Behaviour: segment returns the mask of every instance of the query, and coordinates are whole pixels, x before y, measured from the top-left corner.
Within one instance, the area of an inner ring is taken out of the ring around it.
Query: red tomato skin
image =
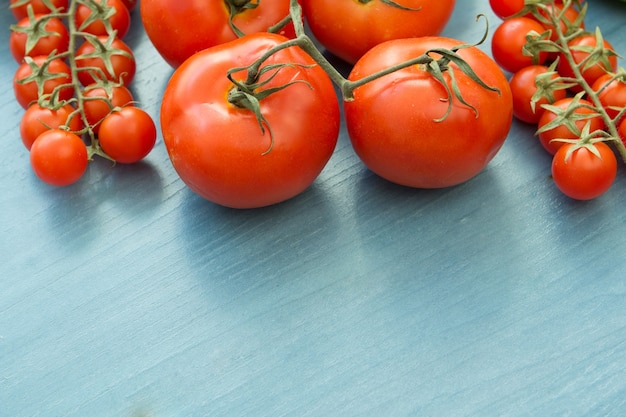
[[[36,83],[33,81],[26,83],[20,83],[19,81],[31,75],[32,71],[28,64],[24,61],[18,68],[14,76],[13,85],[14,93],[17,101],[24,109],[28,108],[30,104],[38,100],[38,89]],[[64,76],[48,80],[44,84],[44,94],[49,94],[58,86],[71,83],[71,69],[65,62],[60,59],[53,59],[48,66],[48,71],[55,74],[63,74]],[[74,88],[68,86],[60,89],[59,99],[64,100],[68,100],[74,96]],[[43,65],[47,57],[43,56],[33,57],[33,61],[39,66]]]
[[[592,85],[592,89],[598,93],[599,90],[598,97],[602,105],[611,119],[617,117],[619,110],[611,107],[619,107],[623,108],[626,107],[626,82],[619,79],[615,79],[611,81],[612,75],[608,73],[599,77]]]
[[[524,0],[489,0],[490,6],[492,10],[499,18],[504,20],[521,11],[524,7]]]
[[[69,32],[63,21],[55,17],[50,17],[45,25],[45,30],[58,34],[58,36],[54,35],[45,36],[39,39],[30,51],[26,52],[26,43],[29,36],[25,33],[12,31],[10,35],[9,45],[12,56],[18,64],[22,63],[25,56],[36,56],[43,55],[47,56],[55,50],[59,53],[67,52],[69,45]],[[30,19],[27,17],[18,22],[17,26],[26,27],[30,26]],[[38,20],[44,17],[44,15],[34,15]]]
[[[36,139],[31,148],[30,153],[31,166],[36,175],[44,182],[50,185],[57,186],[66,186],[74,183],[80,179],[86,170],[88,163],[88,155],[86,147],[81,138],[70,132],[58,129],[52,129],[43,133]]]
[[[156,126],[151,117],[148,113],[141,109],[136,107],[126,107],[105,117],[100,127],[98,136],[100,145],[105,153],[119,163],[127,164],[136,163],[148,155],[155,145],[157,134]]]
[[[135,75],[136,69],[136,62],[132,50],[125,42],[118,38],[116,38],[111,45],[114,49],[118,49],[126,52],[130,55],[115,54],[110,58],[114,69],[114,74],[110,74],[107,70],[102,59],[93,57],[91,58],[82,58],[83,55],[91,54],[96,48],[89,42],[85,42],[77,49],[75,62],[78,69],[78,78],[81,84],[85,86],[95,83],[96,81],[90,72],[82,69],[94,67],[100,68],[108,80],[116,82],[122,81],[124,85],[129,85],[132,81]],[[102,43],[106,43],[107,37],[98,37]]]
[[[95,85],[86,87],[82,95],[86,98],[83,105],[86,120],[92,128],[94,133],[98,133],[100,125],[98,124],[113,110],[106,101],[107,97],[112,107],[123,107],[133,105],[133,96],[130,90],[123,85],[112,87],[110,98],[104,88]]]
[[[109,21],[113,30],[117,30],[116,35],[119,39],[123,39],[129,31],[131,20],[130,12],[122,0],[107,0],[107,6],[114,8],[116,12],[110,17]],[[106,36],[108,33],[105,24],[100,20],[96,20],[84,27],[82,27],[83,23],[91,17],[92,9],[84,4],[78,4],[75,14],[75,23],[77,28],[82,31],[88,33],[98,36]]]
[[[515,73],[509,81],[513,99],[513,111],[516,118],[526,123],[534,124],[538,123],[544,110],[541,106],[543,104],[550,104],[549,100],[545,97],[540,98],[535,105],[534,112],[531,106],[531,100],[537,89],[535,81],[537,76],[548,71],[548,67],[541,65],[532,65],[523,68]],[[560,89],[553,92],[555,101],[565,98],[567,93],[565,89]],[[557,78],[559,74],[554,74],[553,78]]]
[[[35,14],[49,14],[51,10],[46,6],[42,0],[31,0],[25,4],[18,7],[10,8],[16,20],[18,21],[28,16],[27,11],[27,7],[31,5]],[[51,0],[51,4],[57,8],[59,8],[61,12],[66,10],[69,4],[69,0]],[[11,0],[10,2],[11,6],[19,0]]]
[[[164,141],[173,166],[183,181],[196,193],[214,203],[233,208],[256,208],[281,202],[293,197],[305,190],[317,177],[333,153],[338,137],[340,122],[339,106],[332,82],[319,66],[305,69],[284,68],[267,87],[282,85],[295,79],[304,79],[310,84],[297,83],[261,101],[261,110],[273,132],[273,146],[267,127],[264,135],[253,113],[236,107],[227,102],[227,95],[232,85],[225,76],[227,69],[248,65],[270,48],[288,39],[279,35],[258,33],[204,50],[186,61],[173,74],[163,96],[161,111],[161,124]],[[273,55],[266,63],[292,62],[308,65],[314,64],[312,59],[298,48],[292,47]]]
[[[523,54],[523,46],[527,43],[526,36],[529,32],[534,31],[540,34],[546,30],[538,21],[525,17],[516,17],[504,21],[497,27],[493,33],[491,48],[492,55],[495,61],[505,70],[509,72],[514,73],[527,66],[535,64],[541,65],[547,60],[547,53],[540,53],[538,62],[534,63],[532,57]]]
[[[614,182],[617,172],[617,161],[615,155],[608,145],[603,142],[599,142],[594,145],[600,153],[601,159],[585,148],[576,149],[566,160],[567,153],[573,144],[566,144],[560,148],[554,156],[552,164],[552,176],[559,190],[569,197],[578,200],[590,200],[598,197],[606,192]]]
[[[578,139],[579,135],[572,131],[567,127],[562,125],[540,133],[538,135],[541,144],[547,152],[553,155],[563,146],[565,142],[554,140],[555,139]],[[603,129],[605,126],[603,121],[599,115],[596,117],[576,121],[575,124],[581,131],[588,121],[591,121],[590,132],[597,130]],[[545,110],[539,119],[538,126],[540,128],[546,125],[556,118],[556,114],[551,111]],[[567,97],[554,102],[553,105],[563,109],[566,109],[573,98]],[[574,113],[581,114],[594,114],[594,111],[585,107],[581,107]],[[580,104],[592,106],[591,102],[581,99]]]
[[[600,62],[584,70],[581,69],[582,76],[591,87],[597,79],[608,72],[615,72],[617,68],[617,56],[612,56],[608,60],[611,67],[608,68]],[[569,42],[569,46],[572,52],[574,62],[579,63],[583,61],[588,56],[588,52],[572,49],[580,46],[584,46],[596,47],[596,41],[595,34],[581,35]],[[559,57],[558,72],[564,77],[575,77],[574,72],[565,55],[561,53]],[[605,39],[603,42],[603,47],[614,51],[613,46]],[[583,89],[579,86],[575,86],[570,89],[575,92],[579,92]]]
[[[626,147],[626,118],[623,118],[617,127],[618,134],[621,140],[624,144]]]
[[[139,4],[141,18],[147,35],[157,50],[169,65],[175,68],[193,54],[209,47],[221,44],[236,39],[237,35],[232,30],[228,22],[229,16],[228,8],[223,1],[189,0],[184,1],[176,0],[142,0]],[[235,26],[245,33],[265,32],[270,27],[289,15],[289,0],[264,0],[254,9],[250,9],[238,14],[234,19]],[[295,37],[293,25],[289,24],[278,33],[290,38]]]
[[[75,109],[71,105],[67,104],[56,110],[43,107],[34,102],[25,112],[20,122],[20,136],[25,147],[30,150],[32,145],[39,135],[48,130],[62,127],[66,125],[71,114],[73,114],[68,126],[71,132],[78,132],[83,128],[83,124],[79,115],[75,113]]]
[[[512,123],[512,99],[508,82],[497,64],[476,47],[458,51],[485,83],[500,89],[500,93],[487,91],[472,81],[457,68],[455,75],[465,100],[477,108],[480,116],[476,117],[475,112],[455,99],[451,113],[441,122],[434,120],[443,117],[447,109],[447,95],[442,85],[431,75],[418,66],[408,67],[366,84],[354,90],[354,100],[344,102],[344,113],[350,139],[356,153],[368,168],[378,175],[394,183],[417,188],[443,188],[463,183],[478,174],[497,153],[508,134]],[[379,70],[420,55],[429,49],[442,47],[449,49],[460,44],[457,40],[439,37],[425,37],[389,41],[374,47],[357,62],[349,76],[351,80],[360,79]]]
[[[330,52],[349,63],[353,64],[366,52],[374,46],[387,40],[414,37],[431,36],[440,34],[449,20],[455,5],[455,0],[405,0],[398,2],[403,6],[421,10],[417,11],[405,10],[391,6],[380,1],[373,1],[366,3],[355,1],[317,0],[308,0],[301,2],[305,18],[315,38]]]

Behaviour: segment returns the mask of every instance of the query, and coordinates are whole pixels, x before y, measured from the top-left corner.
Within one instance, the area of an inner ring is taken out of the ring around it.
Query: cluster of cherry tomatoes
[[[489,0],[495,14],[503,20],[494,32],[492,40],[492,55],[501,67],[512,74],[510,84],[514,102],[514,115],[521,121],[537,125],[537,136],[544,149],[552,155],[552,176],[557,187],[565,194],[575,199],[588,200],[600,196],[612,186],[617,172],[617,154],[626,158],[626,116],[626,73],[618,68],[618,55],[609,41],[604,39],[599,29],[590,32],[585,26],[586,2],[576,0],[547,0],[543,2],[525,2],[521,0]]]
[[[128,88],[135,74],[136,64],[132,50],[123,40],[131,25],[131,12],[137,0],[11,0],[10,7],[17,21],[11,28],[10,51],[19,66],[14,76],[13,85],[16,99],[25,110],[20,123],[20,133],[23,143],[30,152],[31,165],[38,178],[49,184],[59,186],[72,184],[82,177],[93,155],[98,155],[119,163],[134,163],[145,157],[154,146],[156,139],[156,126],[148,113],[134,105],[133,95]]]

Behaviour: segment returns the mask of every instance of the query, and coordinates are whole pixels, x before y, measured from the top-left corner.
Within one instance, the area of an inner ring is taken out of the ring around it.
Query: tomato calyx
[[[576,122],[582,120],[587,120],[598,116],[599,114],[595,112],[595,108],[581,103],[579,103],[585,93],[580,93],[573,97],[571,102],[565,109],[551,104],[545,104],[540,107],[555,114],[557,116],[551,121],[537,130],[537,134],[553,129],[559,126],[565,126],[574,134],[581,136],[582,132]],[[590,113],[580,113],[576,111],[582,107],[584,107],[594,111]]]
[[[273,133],[270,125],[262,113],[261,108],[260,101],[273,94],[277,93],[294,84],[301,83],[306,85],[311,88],[310,84],[306,81],[297,79],[283,85],[262,89],[267,85],[272,82],[282,69],[289,67],[311,68],[311,65],[305,65],[289,63],[280,63],[260,67],[257,71],[251,71],[249,67],[242,67],[234,68],[228,71],[227,77],[234,86],[229,90],[227,99],[229,103],[239,108],[246,109],[254,113],[262,133],[265,134],[266,128],[269,132],[270,138],[270,145],[263,155],[271,152],[274,141]],[[236,80],[233,74],[243,70],[248,70],[248,76],[246,80]],[[262,81],[261,78],[265,75],[268,75]]]
[[[535,79],[535,84],[537,88],[531,99],[530,106],[535,113],[536,105],[543,97],[550,103],[554,103],[556,100],[555,92],[565,90],[573,86],[575,83],[567,83],[558,77],[558,73],[556,69],[557,61],[555,61],[549,66],[547,71],[538,75]]]
[[[552,139],[555,141],[573,144],[567,150],[564,160],[565,164],[570,159],[572,154],[579,149],[584,148],[600,159],[603,158],[595,144],[599,142],[605,142],[607,138],[603,137],[606,133],[596,131],[591,133],[590,128],[591,123],[587,122],[584,126],[580,134],[580,139]]]
[[[29,5],[27,10],[28,16],[28,25],[24,26],[18,25],[11,25],[10,28],[11,31],[25,34],[27,36],[25,46],[25,53],[28,55],[39,41],[44,38],[51,36],[60,37],[61,35],[57,32],[47,30],[46,26],[51,19],[55,18],[55,14],[43,15],[36,15],[33,10],[32,6]]]

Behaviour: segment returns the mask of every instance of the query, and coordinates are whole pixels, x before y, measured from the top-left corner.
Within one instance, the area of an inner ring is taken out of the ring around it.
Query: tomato
[[[128,10],[132,12],[135,8],[138,2],[138,0],[122,0],[122,1]]]
[[[85,145],[81,138],[75,134],[61,129],[52,129],[43,133],[36,139],[31,148],[30,153],[30,158],[31,166],[37,176],[45,183],[56,186],[65,186],[74,183],[80,179],[87,168],[88,162],[88,153]]]
[[[506,19],[522,11],[525,5],[523,0],[489,0],[490,6],[495,15],[502,19]]]
[[[540,75],[548,73],[549,68],[542,65],[532,65],[523,68],[515,73],[509,81],[513,99],[513,112],[516,118],[527,123],[537,124],[544,110],[541,106],[544,104],[549,104],[566,97],[567,93],[565,89],[549,89],[550,97],[545,94],[538,93],[539,89],[537,82]],[[558,74],[555,72],[548,77],[551,81],[558,79]],[[537,94],[541,94],[533,107],[531,103],[533,98]]]
[[[33,8],[33,12],[36,14],[47,14],[51,12],[51,10],[46,4],[43,0],[30,0],[25,3],[15,7],[10,7],[12,12],[16,20],[20,20],[28,16],[27,9],[29,5]],[[66,10],[69,4],[69,0],[50,0],[50,4],[61,12]],[[21,0],[10,0],[11,6]]]
[[[581,70],[582,78],[591,86],[600,77],[608,72],[614,72],[617,68],[617,56],[613,55],[614,49],[607,40],[603,40],[602,50],[605,51],[602,59],[588,66],[585,63],[585,68]],[[590,54],[589,49],[597,48],[596,36],[592,34],[587,34],[576,37],[568,43],[574,62],[578,65],[589,58]],[[574,71],[564,54],[560,54],[560,58],[558,66],[558,72],[564,77],[575,77]],[[583,90],[580,86],[576,86],[571,89],[576,92]]]
[[[67,126],[71,132],[78,132],[84,127],[79,115],[75,113],[75,109],[71,105],[67,104],[62,106],[57,109],[42,107],[38,104],[34,102],[25,112],[20,122],[20,134],[22,141],[26,148],[30,150],[32,145],[39,135],[48,130]]]
[[[98,135],[99,143],[103,151],[110,157],[119,163],[135,163],[147,156],[154,146],[156,141],[157,133],[156,126],[150,115],[142,109],[131,106],[115,111],[104,118],[101,124]]]
[[[495,61],[505,70],[513,73],[527,66],[535,64],[540,65],[544,63],[547,58],[547,54],[543,52],[539,54],[537,62],[533,62],[533,57],[524,54],[524,47],[527,43],[526,37],[533,31],[539,34],[545,32],[545,28],[537,21],[527,17],[517,17],[503,21],[496,29],[493,33],[491,47],[492,55]]]
[[[92,73],[92,68],[98,68],[96,76],[111,81],[117,82],[121,81],[124,85],[128,85],[134,77],[136,70],[136,62],[132,50],[128,45],[118,38],[104,37],[97,37],[98,41],[109,50],[112,51],[111,59],[112,69],[112,73],[106,68],[105,63],[101,57],[92,57],[89,55],[99,50],[99,44],[91,40],[83,43],[77,50],[75,62],[78,69],[78,78],[82,85],[86,86],[97,82]]]
[[[19,104],[25,109],[32,103],[39,99],[38,88],[37,84],[34,80],[22,82],[33,75],[33,68],[31,64],[36,68],[34,73],[37,73],[43,69],[52,74],[58,74],[58,77],[46,80],[43,86],[43,95],[51,95],[55,89],[58,89],[58,98],[61,100],[69,100],[74,94],[74,89],[71,85],[71,69],[65,62],[60,59],[52,59],[46,65],[47,57],[43,56],[37,56],[21,64],[14,75],[13,86],[15,96]]]
[[[229,9],[228,4],[236,4],[235,0],[218,1],[196,0],[141,0],[140,5],[140,14],[147,35],[161,56],[173,67],[178,67],[182,62],[193,54],[206,48],[238,38],[229,25]],[[247,6],[258,4],[255,8],[242,9],[233,19],[234,25],[244,33],[263,32],[289,15],[289,6],[290,0],[268,0],[258,1],[250,0],[245,2]],[[282,29],[279,33],[290,38],[296,36],[291,24]]]
[[[599,77],[592,85],[592,89],[597,92],[597,96],[610,118],[614,119],[620,111],[618,108],[622,109],[626,107],[626,80],[621,79],[619,78],[613,79],[613,74],[608,73]]]
[[[161,109],[161,124],[164,141],[173,166],[184,182],[194,191],[206,199],[225,206],[237,208],[250,208],[270,205],[292,198],[306,189],[318,176],[333,153],[338,137],[340,122],[339,106],[333,84],[326,73],[299,47],[290,47],[273,54],[263,66],[289,62],[305,66],[292,66],[281,68],[272,80],[267,73],[260,79],[268,81],[263,90],[296,82],[261,100],[261,112],[266,120],[264,132],[252,111],[232,105],[227,98],[234,85],[225,77],[228,69],[249,65],[269,49],[286,41],[287,37],[266,33],[256,33],[224,44],[209,48],[191,57],[174,72],[164,92]],[[235,79],[244,80],[247,70],[234,74]]]
[[[35,15],[35,21],[41,23],[34,23],[27,17],[19,21],[17,25],[18,28],[27,28],[33,25],[39,26],[44,25],[38,31],[42,36],[38,38],[32,38],[36,40],[33,46],[27,48],[28,34],[17,30],[13,30],[10,35],[9,45],[11,53],[17,63],[21,63],[25,56],[34,56],[43,55],[47,56],[52,52],[62,53],[68,51],[69,41],[69,32],[63,21],[55,17],[48,17],[44,15]],[[50,32],[50,34],[46,34],[42,32]]]
[[[77,5],[75,15],[74,15],[76,27],[81,31],[93,34],[99,36],[104,36],[108,35],[107,29],[102,19],[92,19],[92,11],[91,7],[82,3]],[[114,10],[113,14],[108,19],[112,30],[116,30],[116,35],[120,38],[124,38],[130,27],[131,19],[130,12],[122,0],[106,0],[106,7]]]
[[[116,107],[124,107],[133,104],[133,96],[129,89],[122,85],[110,87],[110,91],[105,90],[102,86],[95,84],[85,88],[83,94],[84,99],[83,106],[85,117],[94,132],[97,133],[100,127],[99,123]]]
[[[565,195],[578,200],[590,200],[598,197],[607,191],[613,183],[617,172],[617,163],[615,155],[608,145],[603,142],[597,142],[590,146],[595,147],[600,156],[595,155],[588,147],[568,143],[561,147],[555,155],[552,164],[552,174],[555,184]]]
[[[574,98],[568,97],[557,101],[550,107],[543,112],[538,123],[539,130],[538,137],[544,149],[553,155],[563,146],[564,142],[554,139],[578,139],[581,131],[587,122],[590,122],[590,132],[603,129],[605,126],[603,121],[598,113],[590,108],[586,107],[577,107],[573,112],[573,117],[578,117],[579,120],[570,119],[572,124],[577,128],[574,131],[563,122],[558,124],[554,127],[550,127],[558,117],[558,112],[563,111],[569,108]],[[593,107],[592,103],[584,99],[580,99],[579,104]]]
[[[438,35],[444,28],[451,16],[455,4],[455,0],[399,0],[395,2],[403,7],[419,10],[407,10],[395,7],[381,0],[342,1],[332,0],[307,0],[302,2],[304,16],[314,36],[327,50],[353,65],[365,52],[381,42],[393,39]]]
[[[551,20],[560,17],[559,22],[560,33],[567,34],[570,27],[575,28],[584,28],[584,22],[581,21],[579,26],[574,25],[579,16],[579,11],[572,6],[563,9],[563,5],[549,4],[545,4],[546,10],[539,9],[538,12],[541,17],[537,20],[543,25],[545,29],[551,31],[551,41],[558,42],[558,33],[555,26],[551,23]]]
[[[385,179],[406,186],[421,188],[438,188],[452,186],[466,181],[478,174],[496,154],[503,144],[512,123],[512,97],[507,79],[494,61],[477,47],[460,49],[458,53],[487,85],[497,88],[500,92],[488,91],[473,81],[454,64],[450,64],[462,96],[475,110],[461,103],[457,98],[453,98],[450,113],[441,121],[437,120],[445,115],[449,105],[448,95],[443,85],[422,65],[414,65],[379,78],[354,90],[354,99],[344,103],[346,125],[355,152],[368,168]],[[356,63],[349,76],[349,80],[356,80],[416,57],[433,48],[452,48],[460,45],[461,41],[440,37],[424,37],[387,41],[371,49]],[[449,71],[445,71],[444,75],[447,85],[451,83]]]
[[[619,137],[626,147],[626,118],[623,118],[619,124],[618,123],[617,129]]]

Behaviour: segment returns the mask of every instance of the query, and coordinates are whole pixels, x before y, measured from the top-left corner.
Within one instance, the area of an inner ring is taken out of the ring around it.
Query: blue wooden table
[[[206,202],[185,187],[170,165],[161,137],[144,164],[113,167],[102,161],[95,162],[80,182],[68,188],[52,188],[40,182],[30,170],[28,154],[19,139],[18,124],[23,111],[12,96],[11,79],[16,68],[7,45],[12,17],[4,7],[0,14],[1,91],[0,106],[0,416],[156,416],[626,416],[626,178],[621,167],[615,187],[594,202],[575,202],[560,194],[550,180],[550,160],[528,126],[516,122],[502,150],[481,174],[463,185],[444,190],[414,190],[392,185],[369,172],[358,160],[343,129],[334,155],[316,183],[302,195],[283,204],[258,210],[231,210]],[[141,105],[158,119],[160,98],[171,72],[136,23],[127,39],[137,55],[139,67],[133,90]],[[611,0],[591,0],[586,26],[599,26],[621,54],[626,55],[626,4]],[[484,26],[473,21],[476,14],[485,13],[496,24],[486,0],[460,0],[444,34],[470,42],[479,40]]]

